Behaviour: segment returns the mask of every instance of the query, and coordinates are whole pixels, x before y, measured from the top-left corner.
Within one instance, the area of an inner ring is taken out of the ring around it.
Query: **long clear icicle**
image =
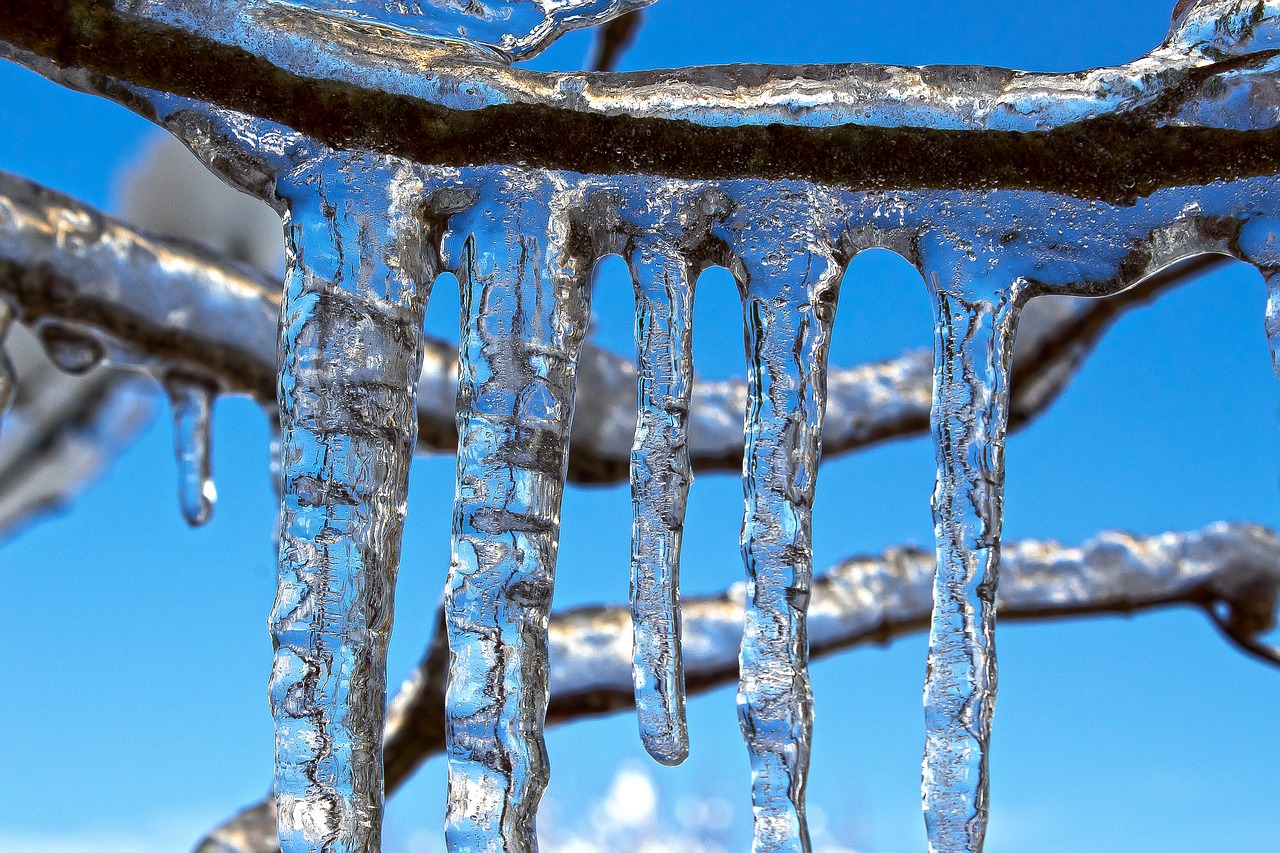
[[[459,233],[471,233],[461,284],[462,330],[457,411],[458,459],[452,564],[445,598],[451,662],[445,713],[450,784],[445,825],[448,849],[457,853],[529,853],[536,849],[535,815],[550,772],[542,732],[548,696],[547,636],[578,355],[589,311],[587,272],[591,259],[569,256],[573,226],[559,209],[572,195],[540,175],[499,172],[489,179],[472,213],[460,218]]]
[[[633,514],[631,569],[631,607],[633,631],[633,677],[638,721],[643,745],[654,759],[666,765],[680,764],[687,756],[689,748],[685,711],[684,678],[680,644],[679,561],[688,492],[692,480],[688,444],[688,423],[693,370],[692,358],[693,276],[689,264],[672,245],[639,240],[627,259],[635,285],[636,307],[635,327],[638,362],[638,417],[630,467]]]
[[[174,448],[179,471],[178,495],[180,508],[187,523],[194,527],[204,525],[211,517],[216,499],[216,488],[212,477],[211,446],[212,409],[215,389],[207,382],[183,375],[171,374],[163,381],[172,407]]]
[[[929,276],[935,302],[935,383],[932,426],[939,470],[933,500],[938,555],[924,697],[926,736],[922,789],[930,853],[981,853],[988,812],[988,749],[997,678],[994,638],[996,589],[1002,515],[1005,437],[1009,402],[1009,370],[1018,302],[1015,288],[975,293],[961,284],[941,283],[935,272]]]
[[[827,358],[841,267],[823,243],[807,200],[779,193],[768,199],[756,198],[745,206],[753,220],[758,215],[777,226],[768,233],[752,220],[736,249],[741,262],[749,392],[745,427],[744,488],[746,505],[741,541],[747,580],[738,701],[740,723],[751,758],[755,853],[799,853],[810,850],[804,806],[813,718],[812,693],[807,670],[808,654],[806,619],[812,576],[811,517],[820,449]]]
[[[420,367],[423,316],[431,274],[415,235],[420,187],[407,171],[359,156],[339,154],[299,168],[279,189],[290,205],[285,219],[288,265],[281,326],[279,382],[282,502],[278,594],[270,623],[276,651],[269,696],[276,725],[275,795],[282,853],[376,853],[380,848],[383,777],[381,751],[385,697],[385,658],[392,618],[392,598],[407,496],[407,477],[416,435],[414,393]]]

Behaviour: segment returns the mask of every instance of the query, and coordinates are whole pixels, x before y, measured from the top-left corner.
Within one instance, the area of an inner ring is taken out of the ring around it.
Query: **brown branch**
[[[1128,66],[1076,75],[1032,75],[992,69],[956,74],[879,66],[748,66],[625,74],[556,75],[511,68],[491,57],[336,17],[288,15],[272,7],[194,12],[188,29],[164,22],[162,7],[124,13],[103,0],[0,0],[0,41],[11,45],[10,57],[70,85],[103,94],[163,122],[158,91],[282,123],[334,149],[364,149],[440,166],[506,164],[590,174],[636,173],[688,179],[790,179],[858,189],[1034,189],[1125,204],[1163,188],[1280,173],[1280,129],[1239,130],[1200,125],[1178,110],[1230,79],[1264,71],[1274,52],[1216,46],[1211,55],[1174,33],[1165,47]],[[443,93],[474,92],[463,100]]]
[[[1196,533],[1142,537],[1106,532],[1078,549],[1049,542],[1006,543],[1001,554],[1000,620],[1008,622],[1136,612],[1181,605],[1203,609],[1231,642],[1272,664],[1280,664],[1276,651],[1259,638],[1275,624],[1277,591],[1280,587],[1280,542],[1274,532],[1258,525],[1218,523]],[[897,548],[876,557],[851,557],[815,579],[809,613],[810,658],[819,658],[862,645],[883,643],[927,627],[932,604],[933,555],[915,548]],[[632,707],[630,615],[626,607],[589,607],[554,615],[550,624],[551,690],[547,723],[557,724]],[[438,627],[432,646],[391,707],[385,744],[389,793],[423,762],[444,749],[445,652]],[[718,596],[686,598],[682,604],[687,692],[694,695],[735,681],[744,589],[740,583]],[[274,807],[269,799],[246,810],[215,830],[197,848],[197,853],[274,853],[278,848],[270,828]]]

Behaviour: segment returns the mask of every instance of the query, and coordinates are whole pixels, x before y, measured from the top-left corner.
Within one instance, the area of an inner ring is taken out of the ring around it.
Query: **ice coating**
[[[1263,54],[1275,40],[1277,3],[1207,0],[1186,6],[1166,40],[1145,56],[1119,66],[1069,74],[1030,73],[999,69],[882,66],[866,64],[776,66],[745,65],[652,71],[625,74],[539,73],[510,65],[486,47],[472,49],[443,32],[433,34],[359,22],[359,6],[371,15],[380,4],[355,0],[320,0],[320,5],[345,7],[341,15],[310,7],[314,4],[237,0],[233,3],[117,0],[113,15],[146,36],[157,23],[251,54],[303,79],[367,87],[349,95],[355,104],[386,93],[445,110],[478,113],[493,106],[528,105],[575,122],[583,116],[640,116],[713,128],[771,125],[816,128],[853,127],[1044,131],[1116,114],[1147,111],[1158,121],[1200,115],[1176,81],[1189,72],[1250,53]],[[350,130],[329,126],[318,110],[312,121],[297,121],[298,128],[329,144],[370,144],[385,131],[354,139],[329,138]],[[641,3],[588,0],[558,6],[572,18],[590,6],[600,10],[599,15],[578,18],[584,22],[623,13]],[[222,105],[250,112],[266,108],[229,73]],[[925,142],[921,165],[898,159],[898,177],[927,163],[945,172],[946,152]],[[501,153],[507,162],[517,161],[572,128],[555,128],[545,140],[529,135],[529,148]],[[0,34],[26,50],[37,45],[16,17]],[[1223,69],[1237,87],[1271,71],[1261,65]],[[1262,85],[1249,109],[1269,122],[1275,94]],[[775,151],[772,157],[740,157],[734,169],[781,162],[793,152]],[[413,140],[381,140],[388,152],[410,157]],[[534,166],[586,170],[584,165],[538,161]],[[416,133],[422,152],[445,147]],[[693,149],[685,154],[709,169],[712,161]],[[470,147],[483,150],[490,130],[477,134]],[[610,124],[592,121],[577,128],[608,131]],[[501,159],[479,159],[476,152],[467,164],[500,163]],[[601,140],[585,139],[560,141],[587,147]],[[192,88],[186,81],[173,80],[172,91]],[[769,137],[758,134],[753,146],[768,147]],[[538,8],[533,3],[512,3],[519,10]],[[1180,165],[1166,160],[1161,166],[1166,172]],[[461,158],[437,164],[465,165]],[[751,177],[749,167],[732,177]],[[1232,126],[1217,116],[1216,127]]]
[[[412,44],[415,38],[459,50],[472,49],[475,55],[502,64],[533,57],[560,36],[574,29],[592,26],[651,4],[655,0],[467,0],[269,0],[201,0],[179,4],[159,0],[116,0],[115,7],[123,14],[185,28],[198,29],[228,44],[266,26],[273,30],[306,35],[323,29],[341,38],[372,32],[387,43],[382,50],[392,51]],[[286,52],[291,46],[283,39],[275,48]]]
[[[655,0],[509,0],[505,2],[451,2],[447,0],[276,0],[280,5],[334,14],[344,19],[391,26],[425,36],[443,38],[491,48],[509,61],[530,58],[559,36],[572,29],[593,25],[650,4]]]
[[[179,470],[178,485],[179,506],[187,523],[194,527],[204,525],[211,517],[216,499],[216,489],[212,477],[211,444],[212,409],[215,389],[205,380],[176,374],[165,377],[165,388],[170,400],[173,420],[173,436],[175,455]]]
[[[460,271],[462,327],[457,414],[458,441],[457,484],[451,567],[445,596],[451,665],[446,704],[449,773],[446,838],[450,850],[471,853],[530,853],[536,849],[535,814],[550,773],[542,731],[547,699],[547,626],[552,594],[578,352],[589,315],[589,273],[594,254],[582,229],[592,216],[579,191],[556,176],[512,170],[472,176],[479,200],[454,221],[448,256],[465,260]]]
[[[420,367],[423,312],[434,273],[427,228],[430,197],[422,175],[409,166],[359,154],[330,153],[279,176],[276,191],[283,200],[288,266],[281,322],[279,383],[282,499],[278,593],[270,624],[276,650],[269,695],[276,724],[276,798],[280,840],[283,853],[366,853],[380,849],[383,784],[381,745],[385,699],[385,658],[392,617],[392,598],[406,504],[408,468],[415,440],[414,391]]]
[[[42,326],[40,330],[40,336],[49,357],[59,368],[72,375],[80,375],[86,373],[103,362],[106,354],[103,348],[95,338],[55,323],[50,323]]]

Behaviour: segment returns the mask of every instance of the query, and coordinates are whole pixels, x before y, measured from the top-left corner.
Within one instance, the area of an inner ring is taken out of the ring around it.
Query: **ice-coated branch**
[[[1115,532],[1101,534],[1080,548],[1049,541],[1006,542],[1001,560],[1000,620],[1035,620],[1095,614],[1127,614],[1164,607],[1187,605],[1203,609],[1231,642],[1273,664],[1280,663],[1276,650],[1259,640],[1274,625],[1277,594],[1280,589],[1280,541],[1275,532],[1260,525],[1217,523],[1195,533],[1168,533],[1147,537]],[[849,558],[814,578],[808,621],[810,657],[824,657],[859,645],[881,643],[928,627],[933,604],[934,552],[910,547],[889,549],[881,555]],[[550,626],[551,692],[548,723],[558,723],[632,707],[631,626],[628,607],[603,605],[553,615]],[[397,788],[422,761],[443,750],[443,678],[447,655],[438,633],[418,670],[407,681],[390,707],[385,745],[388,792]],[[702,692],[736,681],[746,586],[742,581],[716,597],[685,597],[683,623],[686,681],[689,692]],[[249,808],[212,832],[197,848],[197,853],[272,853],[276,848],[268,803]]]
[[[1125,65],[1072,74],[1041,74],[992,69],[910,68],[874,65],[732,66],[615,74],[541,73],[509,66],[487,50],[297,4],[120,2],[101,0],[0,0],[0,53],[69,86],[111,97],[162,123],[168,119],[155,93],[163,92],[281,123],[331,148],[373,150],[425,164],[455,166],[511,164],[589,174],[638,173],[688,179],[795,179],[854,189],[1037,189],[1093,199],[1128,202],[1161,188],[1275,173],[1280,163],[1270,66],[1280,3],[1207,0],[1181,6],[1167,40],[1149,54]],[[1251,100],[1249,123],[1226,120],[1214,109],[1233,97]]]
[[[51,361],[30,331],[16,323],[8,334],[1,356],[12,360],[16,384],[12,404],[0,427],[0,538],[52,509],[63,505],[108,467],[148,420],[154,403],[139,382],[116,370],[100,368],[78,377],[61,371]]]
[[[147,234],[58,193],[0,171],[0,298],[12,303],[20,323],[91,341],[115,362],[154,373],[170,370],[206,377],[226,393],[245,393],[269,406],[275,399],[275,327],[279,313],[280,283],[259,270],[192,243]],[[1218,256],[1203,256],[1168,269],[1107,300],[1034,300],[1025,312],[1015,356],[1011,424],[1024,424],[1052,402],[1111,323],[1128,309],[1227,261]],[[923,433],[928,427],[933,361],[926,351],[888,361],[829,370],[823,448],[826,458],[884,440]],[[578,368],[578,398],[569,463],[570,479],[606,483],[626,478],[636,419],[636,369],[632,360],[586,345]],[[746,384],[740,379],[693,382],[689,454],[695,470],[729,469],[741,465]],[[452,418],[456,395],[457,353],[452,345],[427,339],[418,393],[419,442],[423,449],[451,449],[457,444]]]

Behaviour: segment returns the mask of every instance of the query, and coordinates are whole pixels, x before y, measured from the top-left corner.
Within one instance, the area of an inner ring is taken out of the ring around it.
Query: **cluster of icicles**
[[[277,648],[270,697],[277,725],[276,800],[284,852],[378,850],[386,653],[412,451],[416,442],[415,390],[421,365],[423,316],[432,282],[442,270],[456,270],[462,293],[456,502],[446,610],[451,664],[447,699],[449,775],[447,839],[451,851],[533,851],[535,812],[549,773],[541,729],[548,695],[547,631],[579,351],[588,321],[592,264],[611,252],[626,259],[635,285],[639,413],[632,456],[634,683],[642,740],[658,762],[678,764],[687,754],[677,586],[681,535],[691,474],[688,460],[693,284],[707,265],[727,266],[741,286],[749,383],[745,420],[743,555],[748,576],[739,686],[740,723],[752,761],[756,853],[807,850],[804,797],[812,717],[805,621],[811,578],[810,520],[821,444],[826,358],[843,267],[861,250],[877,246],[898,250],[921,270],[932,294],[936,321],[933,427],[939,470],[934,502],[939,558],[926,685],[925,809],[931,851],[980,851],[987,818],[986,754],[997,681],[993,641],[1009,367],[1018,310],[1039,293],[1107,296],[1182,258],[1210,252],[1235,255],[1262,268],[1272,286],[1267,322],[1273,345],[1280,337],[1276,177],[1159,191],[1131,206],[1025,191],[869,193],[782,182],[696,182],[542,172],[512,168],[434,169],[371,154],[321,152],[275,174],[289,260],[280,331],[280,586],[271,624]],[[208,518],[213,499],[209,460],[212,385],[197,376],[165,376],[173,407],[182,509],[192,524]],[[105,356],[93,341],[48,328],[42,339],[64,369],[82,371]],[[221,131],[240,136],[247,126],[232,120]]]
[[[745,417],[743,556],[748,580],[740,660],[739,717],[752,764],[755,853],[808,850],[804,798],[812,720],[805,620],[811,581],[811,520],[822,432],[826,359],[839,283],[847,261],[866,247],[893,247],[919,267],[932,293],[936,323],[933,428],[939,471],[933,499],[939,558],[925,692],[924,806],[932,852],[980,851],[987,821],[987,751],[997,679],[993,640],[1010,360],[1018,310],[1038,293],[1107,296],[1182,258],[1207,252],[1233,253],[1271,272],[1276,268],[1276,177],[1160,191],[1130,207],[1019,191],[858,193],[783,182],[692,182],[540,172],[510,168],[438,170],[366,155],[342,155],[280,176],[290,260],[281,339],[283,518],[280,591],[273,623],[278,649],[272,691],[279,736],[276,796],[285,851],[374,848],[381,794],[378,772],[385,651],[410,455],[423,314],[431,280],[443,269],[457,270],[462,299],[456,503],[446,609],[451,664],[447,700],[449,791],[446,834],[451,851],[535,851],[534,817],[549,771],[541,730],[548,696],[547,630],[579,350],[589,316],[590,272],[596,259],[613,252],[626,259],[635,287],[639,413],[632,456],[634,683],[642,740],[656,760],[674,765],[687,755],[677,587],[681,536],[690,479],[688,452],[693,284],[702,268],[718,263],[733,272],[742,295],[749,389]],[[1269,303],[1275,332],[1279,287]]]
[[[807,664],[806,612],[811,590],[811,519],[823,430],[827,357],[841,275],[856,253],[877,246],[896,251],[920,269],[933,299],[936,333],[932,427],[939,467],[934,506],[938,558],[925,693],[924,808],[932,853],[978,853],[987,824],[987,752],[997,680],[993,641],[1011,355],[1019,309],[1038,294],[1107,296],[1187,257],[1220,252],[1256,265],[1271,284],[1267,328],[1274,346],[1280,339],[1280,177],[1262,176],[1162,189],[1119,203],[1020,189],[853,190],[782,180],[687,181],[636,175],[599,176],[508,166],[444,169],[362,151],[334,151],[279,125],[159,93],[134,90],[198,154],[275,204],[284,221],[288,268],[280,318],[278,467],[281,496],[279,587],[270,624],[276,649],[270,689],[277,739],[276,804],[284,853],[372,853],[380,848],[385,665],[417,418],[415,400],[423,355],[423,318],[432,284],[443,271],[455,272],[461,288],[457,479],[446,615],[450,655],[446,721],[449,780],[446,838],[454,853],[527,853],[536,849],[535,814],[550,771],[542,731],[548,696],[547,634],[578,363],[590,310],[591,268],[605,254],[621,255],[635,283],[639,407],[630,471],[633,500],[632,597],[635,702],[644,745],[660,763],[677,764],[687,755],[678,588],[681,539],[688,493],[693,283],[708,265],[727,267],[740,286],[746,337],[743,557],[747,581],[740,663],[739,717],[752,764],[755,853],[808,850],[804,801],[813,715]],[[210,415],[217,384],[192,372],[159,370],[172,400],[183,513],[198,524],[211,512]],[[73,372],[114,356],[92,338],[48,326],[42,338],[55,362]],[[0,401],[10,394],[11,372],[0,362]],[[11,314],[0,301],[0,333]]]

